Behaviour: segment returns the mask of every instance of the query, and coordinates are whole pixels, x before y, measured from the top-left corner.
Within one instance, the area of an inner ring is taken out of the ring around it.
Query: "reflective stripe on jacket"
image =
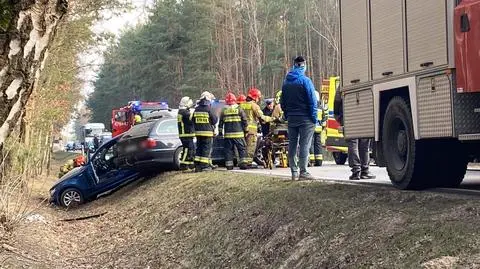
[[[191,109],[179,109],[177,117],[179,137],[195,137],[195,132],[193,120],[193,113],[189,110]]]
[[[265,122],[271,122],[272,118],[264,115],[260,107],[253,101],[247,101],[246,103],[242,103],[240,106],[245,112],[247,118],[248,128],[248,132],[251,134],[256,134],[257,132],[258,124],[259,120],[261,120]]]
[[[217,118],[211,110],[209,105],[204,104],[200,104],[195,110],[193,114],[193,120],[195,132],[195,136],[212,137],[214,136],[214,126],[217,122]]]
[[[224,138],[243,138],[247,129],[247,118],[245,113],[241,107],[237,104],[229,106],[225,106],[221,113],[219,127],[219,132],[223,132],[224,129]]]

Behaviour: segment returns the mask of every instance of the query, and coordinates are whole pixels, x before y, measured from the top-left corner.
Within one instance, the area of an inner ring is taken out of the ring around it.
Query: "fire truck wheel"
[[[385,159],[388,173],[392,183],[396,188],[403,189],[420,189],[429,187],[430,177],[429,172],[430,166],[426,157],[425,141],[416,141],[414,137],[413,124],[410,107],[408,103],[401,97],[398,96],[391,99],[385,113],[382,132],[382,140]]]
[[[346,153],[338,152],[333,152],[332,154],[336,164],[339,165],[344,165],[346,163],[348,156]]]

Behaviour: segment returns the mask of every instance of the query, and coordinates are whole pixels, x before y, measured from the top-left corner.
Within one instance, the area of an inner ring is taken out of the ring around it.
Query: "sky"
[[[148,17],[148,9],[153,6],[154,0],[126,0],[132,4],[134,8],[130,11],[119,15],[114,15],[109,11],[105,11],[104,14],[105,19],[98,22],[92,27],[93,32],[98,34],[105,33],[113,33],[117,38],[121,36],[122,31],[129,27],[133,27],[146,21]],[[100,66],[103,62],[102,53],[108,48],[105,46],[99,46],[82,54],[79,58],[82,63],[81,65],[91,67],[84,70],[84,74],[81,75],[87,82],[81,92],[85,97],[92,93],[94,89],[92,84],[98,71]]]
[[[105,19],[101,20],[94,24],[92,28],[93,32],[98,34],[105,33],[110,33],[114,34],[116,38],[119,38],[123,30],[129,27],[133,27],[146,21],[148,17],[148,9],[153,6],[155,0],[125,0],[133,5],[133,9],[125,13],[115,15],[109,11],[105,11],[103,15]],[[88,66],[82,69],[80,76],[85,82],[81,90],[81,94],[86,98],[95,90],[93,85],[103,60],[103,53],[107,48],[107,46],[99,46],[80,54],[78,58],[80,66]],[[74,132],[75,113],[74,112],[72,119],[62,132],[64,136],[68,136]],[[77,105],[76,110],[79,110],[85,106],[85,102],[82,100]]]

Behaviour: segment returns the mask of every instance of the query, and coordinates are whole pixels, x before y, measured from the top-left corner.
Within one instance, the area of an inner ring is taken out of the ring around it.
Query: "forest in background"
[[[188,95],[196,99],[204,89],[211,91],[217,96],[222,97],[228,90],[235,93],[244,92],[252,86],[259,88],[264,96],[271,97],[280,87],[294,56],[305,55],[307,59],[307,75],[311,77],[316,87],[320,87],[322,80],[338,73],[338,0],[326,0],[320,1],[306,0],[156,0],[147,23],[125,31],[117,42],[110,47],[105,54],[105,61],[98,75],[94,92],[88,100],[88,106],[92,111],[92,122],[104,122],[109,126],[112,108],[124,106],[129,100],[160,101],[168,101],[174,108],[182,96]]]

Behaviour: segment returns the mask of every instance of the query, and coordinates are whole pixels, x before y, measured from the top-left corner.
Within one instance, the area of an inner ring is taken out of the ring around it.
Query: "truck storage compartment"
[[[480,57],[478,53],[480,50],[480,0],[464,0],[455,8],[454,24],[455,38],[456,42],[455,47],[455,56],[457,75],[457,90],[459,93],[468,92],[480,92],[480,77],[478,74],[478,70],[480,70]]]
[[[372,59],[373,79],[379,79],[393,75],[398,75],[404,73],[404,33],[403,29],[404,21],[402,1],[380,0],[370,0],[371,14],[371,29],[372,51]]]
[[[340,8],[341,16],[341,28],[342,72],[342,81],[344,86],[350,85],[355,83],[368,81],[369,73],[369,59],[368,20],[367,12],[368,0],[342,0]]]
[[[351,92],[346,92],[344,98],[344,114],[345,136],[347,138],[373,138],[375,129],[374,128],[373,99],[372,88],[367,88],[359,91]]]
[[[451,78],[447,75],[443,74],[427,77],[419,78],[417,85],[417,103],[422,105],[418,105],[418,125],[420,138],[428,138],[449,137],[453,137],[452,104],[452,87]]]
[[[410,72],[443,65],[447,65],[447,25],[446,0],[406,0],[406,21],[408,52],[408,71]]]

